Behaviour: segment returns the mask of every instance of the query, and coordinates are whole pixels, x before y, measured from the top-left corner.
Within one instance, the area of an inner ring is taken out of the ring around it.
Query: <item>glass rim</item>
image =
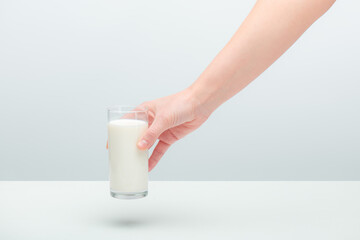
[[[111,105],[113,106],[108,106],[107,109],[108,112],[115,112],[132,113],[140,113],[140,112],[144,113],[148,112],[148,107],[144,106],[140,107],[143,109],[133,110],[138,107],[140,106],[130,105]]]

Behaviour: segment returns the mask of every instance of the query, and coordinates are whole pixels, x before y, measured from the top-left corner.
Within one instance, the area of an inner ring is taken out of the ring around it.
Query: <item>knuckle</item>
[[[155,154],[155,156],[160,157],[164,155],[164,151],[158,149],[154,149],[153,154]]]
[[[155,129],[151,128],[150,128],[147,133],[145,137],[147,140],[151,140],[152,141],[157,138],[157,133]]]
[[[170,121],[169,122],[169,118],[168,116],[163,114],[159,114],[156,118],[158,123],[161,125],[167,125]]]
[[[171,141],[173,142],[175,142],[181,139],[177,136],[171,131],[169,131],[169,135],[171,136]]]

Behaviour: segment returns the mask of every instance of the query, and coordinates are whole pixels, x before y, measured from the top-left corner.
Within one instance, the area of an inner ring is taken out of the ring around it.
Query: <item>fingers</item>
[[[159,141],[157,145],[153,151],[151,156],[149,159],[149,171],[151,171],[157,164],[161,158],[171,145],[166,143],[162,141]]]
[[[135,112],[130,112],[133,111],[143,111],[149,108],[146,107],[148,106],[142,105],[140,105],[136,107],[129,112],[125,114],[120,118],[123,119],[136,119],[137,115],[137,113]]]
[[[160,117],[156,117],[153,122],[150,126],[146,131],[141,139],[138,143],[138,148],[144,150],[149,148],[154,144],[161,134],[169,128],[169,125],[167,121]]]

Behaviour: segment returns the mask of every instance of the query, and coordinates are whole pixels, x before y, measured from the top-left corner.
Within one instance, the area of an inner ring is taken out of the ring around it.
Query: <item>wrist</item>
[[[191,100],[195,110],[195,114],[203,116],[208,117],[222,104],[220,94],[221,96],[220,91],[215,85],[211,84],[206,84],[199,81],[196,81],[190,86],[185,90],[188,94]]]

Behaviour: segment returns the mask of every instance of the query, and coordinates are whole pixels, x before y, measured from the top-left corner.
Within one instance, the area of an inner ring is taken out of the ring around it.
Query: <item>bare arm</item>
[[[175,142],[201,126],[216,108],[241,90],[264,71],[292,45],[303,33],[313,23],[329,9],[335,0],[258,0],[253,9],[229,42],[194,83],[188,88],[176,94],[143,103],[150,111],[150,126],[138,145],[141,150],[149,148],[159,139],[158,143],[149,160],[149,171],[155,166],[169,147]]]
[[[328,10],[335,1],[333,0],[258,0],[254,7],[232,38],[201,75],[190,88],[198,98],[201,104],[205,105],[209,111],[213,111],[221,104],[240,91],[263,72],[274,62],[322,15]]]

